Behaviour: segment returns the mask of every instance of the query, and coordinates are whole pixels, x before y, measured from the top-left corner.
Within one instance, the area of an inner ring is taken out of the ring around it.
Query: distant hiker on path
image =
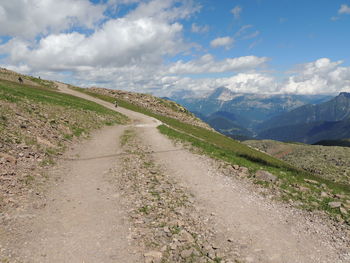
[[[23,79],[20,77],[19,76],[18,81],[22,84],[23,83]]]
[[[117,101],[114,101],[114,104],[117,109],[118,105]]]

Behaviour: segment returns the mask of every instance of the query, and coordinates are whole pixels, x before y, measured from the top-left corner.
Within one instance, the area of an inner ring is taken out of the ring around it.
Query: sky
[[[0,66],[22,73],[85,87],[95,86],[149,93],[160,96],[172,96],[176,94],[202,95],[212,91],[219,87],[226,87],[235,92],[269,94],[281,93],[302,94],[334,94],[344,91],[350,92],[350,0],[79,0],[0,0]]]

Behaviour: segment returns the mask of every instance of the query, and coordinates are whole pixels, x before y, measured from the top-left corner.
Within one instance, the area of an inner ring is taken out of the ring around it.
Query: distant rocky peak
[[[348,92],[342,92],[337,96],[341,97],[345,97],[350,99],[350,93]]]

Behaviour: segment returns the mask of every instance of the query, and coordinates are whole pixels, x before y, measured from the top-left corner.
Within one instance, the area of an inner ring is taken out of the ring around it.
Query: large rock
[[[270,182],[276,182],[278,178],[274,175],[269,172],[262,170],[258,170],[255,175],[256,178],[263,181]]]

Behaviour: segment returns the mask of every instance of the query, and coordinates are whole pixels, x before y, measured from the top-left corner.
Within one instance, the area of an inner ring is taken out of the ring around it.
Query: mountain
[[[285,113],[266,121],[259,126],[260,131],[258,137],[258,138],[279,140],[282,141],[295,141],[307,143],[315,143],[322,140],[337,140],[346,138],[350,138],[350,93],[342,92],[338,96],[327,102],[316,105],[306,105],[298,108],[287,113]]]
[[[350,119],[345,119],[347,120],[330,122],[329,121],[321,122],[304,123],[292,125],[289,125],[278,127],[273,128],[263,131],[257,135],[259,139],[269,139],[281,141],[288,141],[301,142],[311,144],[315,143],[322,140],[337,140],[345,138],[350,138]]]
[[[350,118],[350,93],[342,92],[336,97],[326,102],[316,105],[309,104],[297,108],[291,111],[272,118],[266,121],[258,126],[259,130],[263,130],[268,129],[290,125],[302,124],[307,123],[327,121],[340,121],[345,119]]]
[[[218,113],[222,114],[223,112],[235,115],[234,120],[227,116],[221,116],[228,120],[226,125],[232,124],[232,133],[236,130],[237,126],[244,128],[248,136],[256,132],[256,127],[265,121],[281,114],[292,110],[304,105],[321,103],[332,98],[331,96],[323,95],[313,95],[259,94],[255,94],[237,93],[223,87],[221,87],[214,90],[213,92],[199,96],[192,93],[187,93],[183,91],[175,93],[171,96],[171,99],[181,104],[200,118],[207,122],[217,117]],[[220,119],[222,123],[224,120]],[[239,132],[243,131],[241,128]]]
[[[212,127],[216,130],[223,134],[228,136],[239,140],[246,139],[253,137],[253,133],[247,129],[239,125],[240,119],[230,112],[219,111],[214,113],[207,117],[202,117],[205,122],[206,122]]]

